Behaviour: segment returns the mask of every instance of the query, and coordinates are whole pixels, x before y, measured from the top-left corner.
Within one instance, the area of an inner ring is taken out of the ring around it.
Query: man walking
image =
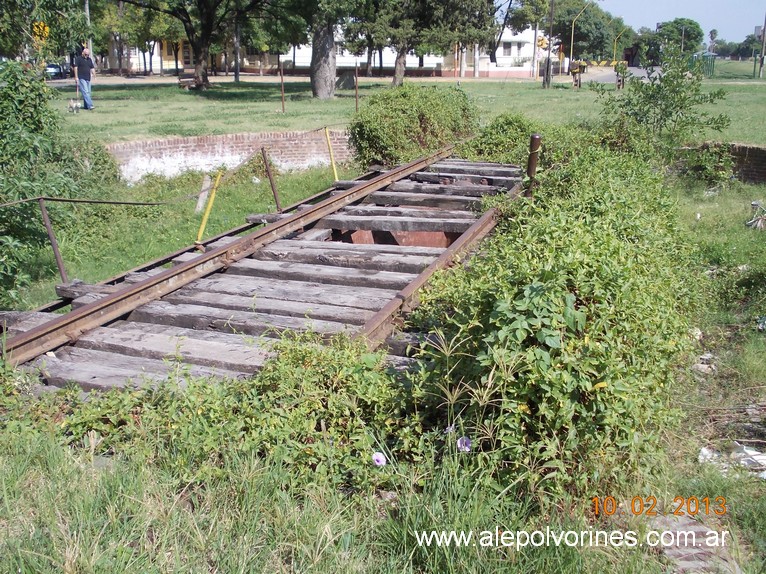
[[[77,87],[78,86],[83,98],[84,106],[84,110],[93,110],[94,108],[91,96],[91,84],[92,74],[95,74],[93,61],[91,60],[88,48],[87,47],[82,50],[82,54],[75,59],[74,74]]]

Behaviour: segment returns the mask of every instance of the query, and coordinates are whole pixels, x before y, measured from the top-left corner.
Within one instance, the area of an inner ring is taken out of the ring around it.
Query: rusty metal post
[[[38,201],[41,211],[43,222],[47,232],[53,251],[58,269],[63,283],[68,283],[68,279],[62,258],[46,207],[45,206],[45,202],[43,198],[39,198]]]
[[[265,147],[262,147],[261,150],[264,161],[266,173],[270,182],[271,189],[275,200],[276,208],[278,213],[282,213],[282,209],[280,203],[278,195],[277,187],[270,168],[269,158]]]
[[[359,110],[359,93],[358,89],[359,75],[359,65],[357,60],[355,67],[355,94],[356,112],[360,111]]]
[[[530,142],[530,148],[527,169],[527,176],[532,180],[534,180],[536,174],[541,143],[541,134],[532,134]]]

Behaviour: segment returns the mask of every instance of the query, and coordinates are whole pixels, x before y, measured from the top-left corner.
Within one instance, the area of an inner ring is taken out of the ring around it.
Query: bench
[[[197,84],[195,79],[195,75],[192,73],[190,74],[182,74],[178,76],[178,86],[183,89],[188,90],[192,88],[196,88]]]

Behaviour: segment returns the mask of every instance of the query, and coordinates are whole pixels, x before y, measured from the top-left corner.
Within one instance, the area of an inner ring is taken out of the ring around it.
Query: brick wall
[[[735,163],[735,172],[738,178],[742,181],[750,183],[766,183],[766,146],[760,146],[741,144],[732,144],[732,153]]]
[[[146,141],[114,143],[107,146],[108,151],[115,157],[124,178],[130,182],[136,182],[143,176],[151,173],[170,177],[191,170],[208,171],[220,166],[234,167],[265,146],[273,163],[280,169],[303,169],[316,165],[329,165],[330,161],[324,129],[305,132],[272,132],[172,138]],[[336,162],[348,161],[351,157],[347,132],[338,130],[330,130],[330,137]]]

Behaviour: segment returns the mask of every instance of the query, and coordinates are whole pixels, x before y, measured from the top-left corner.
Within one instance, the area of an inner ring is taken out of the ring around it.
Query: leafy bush
[[[38,70],[17,62],[6,62],[0,70],[0,129],[3,136],[0,140],[0,203],[31,199],[39,196],[72,197],[87,195],[89,190],[103,188],[104,184],[117,181],[119,176],[115,161],[100,144],[90,141],[71,141],[60,137],[58,130],[58,116],[49,104],[52,94]],[[44,247],[47,241],[36,201],[0,209],[0,240],[7,246],[12,246],[12,253],[4,253],[0,257],[0,307],[19,304],[19,290],[30,278],[23,268],[36,251]],[[58,227],[71,224],[70,211],[61,205],[49,205],[49,210]]]
[[[479,452],[477,459],[501,485],[519,477],[547,491],[568,488],[581,493],[622,481],[657,454],[661,428],[670,420],[665,391],[673,380],[673,369],[685,348],[688,326],[685,317],[697,297],[684,271],[685,250],[675,227],[673,203],[662,187],[662,176],[643,160],[590,145],[587,136],[580,146],[567,149],[568,160],[542,177],[533,202],[505,203],[499,231],[468,265],[442,277],[426,296],[414,319],[417,326],[439,332],[434,348],[427,352],[436,365],[425,389],[435,396],[432,413],[442,425],[457,424],[472,438]],[[478,139],[504,141],[504,134],[485,134]]]
[[[538,173],[556,167],[560,167],[572,159],[574,150],[600,144],[598,134],[588,130],[580,130],[535,122],[520,114],[511,113],[498,116],[475,137],[461,145],[458,151],[458,155],[475,160],[508,163],[525,166],[529,155],[529,144],[531,135],[536,133],[542,136],[542,145],[538,160]]]
[[[626,89],[619,93],[607,91],[604,85],[591,84],[599,93],[607,120],[634,131],[636,126],[645,126],[657,141],[676,146],[709,129],[720,131],[729,125],[730,121],[726,114],[713,115],[699,108],[725,98],[724,90],[704,92],[702,88],[703,74],[701,61],[691,61],[675,47],[668,47],[662,54],[662,61],[658,68],[647,68],[647,78],[628,77]]]
[[[389,166],[407,162],[446,145],[469,136],[477,127],[478,109],[461,89],[453,88],[422,87],[405,85],[371,96],[364,107],[353,118],[349,127],[349,142],[353,149],[357,160],[365,166],[376,163]]]

